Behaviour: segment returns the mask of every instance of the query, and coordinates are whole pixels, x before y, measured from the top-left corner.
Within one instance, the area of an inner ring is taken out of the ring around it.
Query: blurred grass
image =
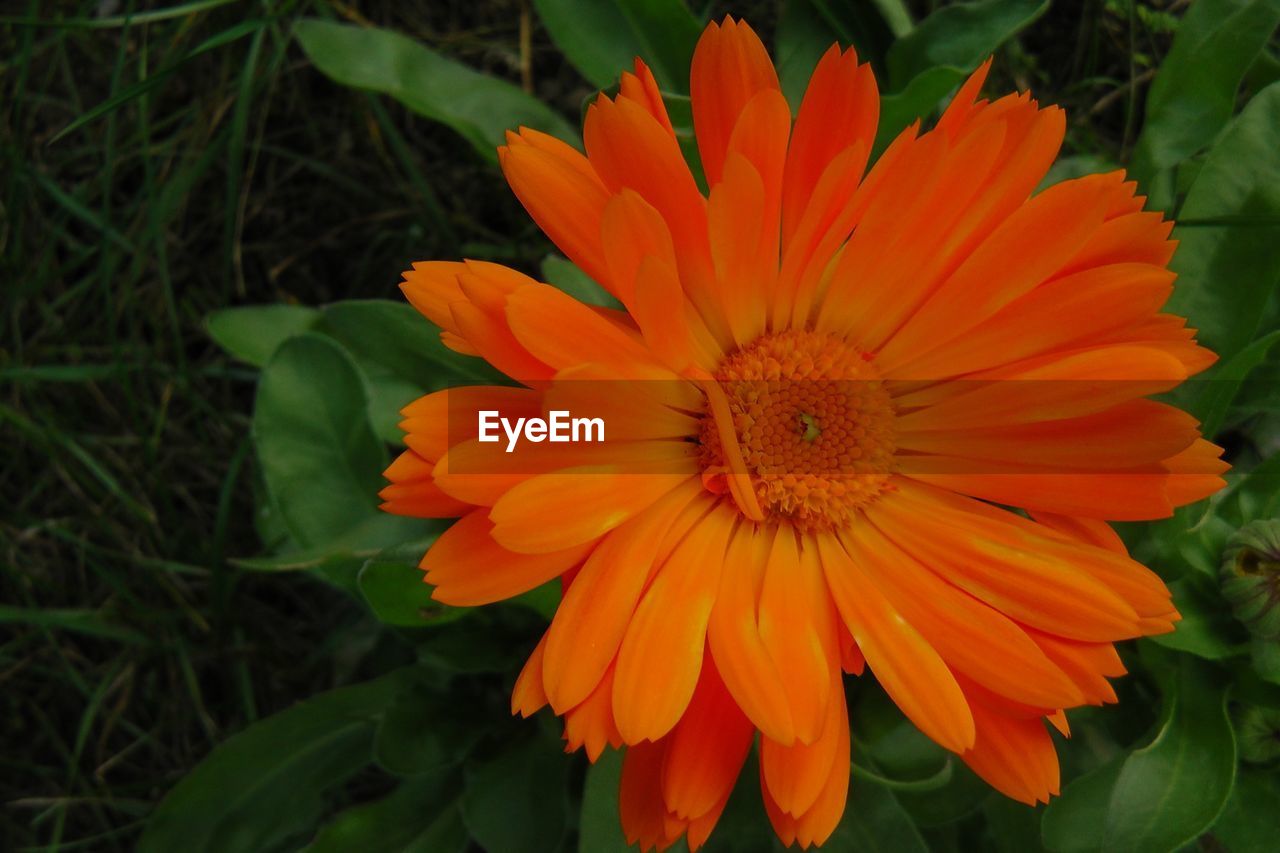
[[[467,256],[500,259],[532,272],[548,248],[493,169],[449,131],[413,117],[397,104],[336,87],[311,69],[289,37],[292,20],[308,14],[394,28],[470,65],[521,83],[571,117],[590,88],[564,64],[535,20],[526,54],[519,35],[527,6],[517,0],[415,4],[208,0],[176,4],[32,1],[6,5],[0,23],[0,270],[5,327],[0,339],[0,556],[0,838],[14,849],[130,849],[142,820],[162,794],[215,744],[247,722],[366,671],[370,657],[389,653],[363,610],[326,586],[235,571],[229,560],[259,551],[251,513],[257,474],[247,459],[253,374],[222,356],[203,331],[204,315],[228,304],[323,303],[340,298],[394,297],[398,273],[414,258]],[[1065,104],[1071,120],[1066,153],[1122,163],[1133,145],[1142,89],[1166,49],[1182,2],[1087,0],[1057,5],[1000,58],[990,89],[1032,87],[1040,101]],[[714,4],[708,12],[742,14],[770,41],[778,12],[774,3]]]

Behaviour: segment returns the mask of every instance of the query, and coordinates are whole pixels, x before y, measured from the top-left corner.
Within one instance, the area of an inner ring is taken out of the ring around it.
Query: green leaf
[[[1234,789],[1222,813],[1212,829],[1212,834],[1225,849],[1237,853],[1274,849],[1276,840],[1276,819],[1280,812],[1280,776],[1273,770],[1269,772],[1251,768],[1241,770],[1237,777]]]
[[[402,420],[400,410],[419,397],[444,388],[465,384],[509,384],[508,380],[481,359],[457,353],[441,343],[438,329],[408,304],[386,300],[347,300],[324,307],[319,329],[341,342],[365,378],[368,392],[368,418],[379,438],[389,443],[400,444],[404,438],[397,424]]]
[[[292,336],[311,329],[318,321],[320,314],[315,308],[282,304],[230,308],[212,312],[206,319],[207,330],[216,343],[231,356],[260,368],[265,366],[279,345]]]
[[[620,823],[618,803],[623,754],[620,750],[606,749],[587,770],[579,822],[579,853],[629,853],[633,848],[627,843]]]
[[[381,767],[397,775],[438,774],[460,764],[475,744],[485,733],[485,720],[477,720],[467,696],[456,690],[429,689],[423,685],[403,691],[387,711],[378,728],[374,746],[374,758]]]
[[[798,107],[812,72],[821,57],[832,44],[853,45],[860,60],[871,63],[882,80],[885,56],[894,39],[905,35],[913,28],[910,12],[901,0],[873,0],[869,2],[833,2],[829,0],[788,0],[779,23],[777,41],[778,72],[783,91],[794,109]]]
[[[351,26],[313,19],[298,21],[294,33],[307,56],[323,74],[344,85],[389,95],[419,114],[450,127],[469,141],[482,155],[496,162],[496,147],[503,143],[505,131],[524,125],[576,142],[576,130],[552,109],[509,82],[479,72],[451,60],[401,34],[380,28]]]
[[[1280,22],[1280,0],[1196,0],[1181,20],[1171,47],[1151,85],[1146,101],[1143,129],[1135,147],[1129,173],[1145,187],[1152,187],[1153,179],[1210,143],[1231,118],[1242,79]]]
[[[1180,244],[1171,266],[1180,278],[1166,310],[1189,318],[1199,331],[1198,339],[1226,361],[1255,339],[1268,302],[1280,278],[1280,146],[1276,145],[1275,128],[1280,126],[1280,84],[1274,84],[1253,98],[1213,147],[1180,212],[1180,225],[1173,234]],[[1271,224],[1207,224],[1221,217],[1269,217]]]
[[[1174,692],[1166,693],[1164,721],[1155,741],[1130,755],[1125,761],[1109,803],[1105,851],[1173,850],[1195,839],[1213,824],[1230,794],[1236,770],[1236,745],[1226,706],[1228,684],[1222,674],[1202,662],[1183,657]]]
[[[365,417],[366,399],[362,378],[346,352],[334,342],[311,331],[285,340],[264,368],[256,398],[252,432],[258,458],[268,490],[292,538],[305,549],[332,544],[338,549],[353,550],[363,547],[385,547],[399,540],[421,537],[430,526],[417,520],[388,516],[377,508],[377,493],[384,484],[380,474],[388,464],[384,446],[372,432]]]
[[[1123,766],[1125,756],[1121,755],[1114,760],[1072,781],[1064,788],[1060,797],[1050,802],[1044,811],[1041,823],[1042,839],[1046,848],[1057,853],[1090,853],[1101,849],[1104,839],[1104,829],[1111,796]]]
[[[937,10],[891,47],[887,55],[888,77],[887,94],[882,100],[880,125],[876,145],[881,148],[913,120],[931,112],[942,97],[958,85],[1001,45],[1043,14],[1049,7],[1049,0],[976,0],[947,6]]]
[[[849,804],[840,823],[826,844],[833,850],[882,851],[886,853],[924,853],[928,849],[914,822],[891,791],[871,781],[855,776],[851,781],[848,799]]]
[[[431,599],[432,587],[424,582],[424,572],[415,566],[396,561],[369,560],[360,571],[358,577],[358,588],[378,619],[385,624],[403,627],[424,627],[445,624],[466,615],[468,608],[449,607]]]
[[[681,0],[534,0],[534,7],[553,41],[575,68],[597,88],[607,88],[616,82],[621,71],[632,69],[634,57],[639,56],[649,65],[662,89],[685,93],[689,92],[689,70],[693,51],[703,27]]]
[[[1175,605],[1182,617],[1173,632],[1152,637],[1152,641],[1164,647],[1187,652],[1209,660],[1222,660],[1243,651],[1246,638],[1242,636],[1239,624],[1232,618],[1229,606],[1221,597],[1215,580],[1205,575],[1189,575],[1168,585]]]
[[[1228,361],[1218,364],[1198,382],[1199,392],[1189,410],[1202,421],[1201,432],[1212,438],[1222,426],[1243,383],[1254,369],[1264,362],[1273,347],[1280,339],[1280,331],[1274,331],[1251,343]]]
[[[345,781],[369,763],[376,721],[404,685],[409,672],[402,670],[372,681],[323,693],[249,726],[220,745],[173,788],[152,814],[137,849],[140,853],[261,851],[273,848],[308,831],[320,817],[325,793]]]
[[[621,303],[600,285],[565,258],[555,255],[548,255],[541,263],[541,273],[544,280],[586,304],[612,308],[622,308]]]
[[[326,826],[305,849],[306,853],[362,853],[373,850],[395,853],[446,853],[466,850],[469,840],[459,809],[451,800],[452,780],[445,773],[407,780],[386,797],[346,809]],[[434,807],[444,802],[443,809]]]
[[[430,532],[444,527],[445,521],[430,521],[406,518],[379,512],[318,545],[307,548],[285,550],[277,554],[246,558],[234,558],[230,562],[244,569],[267,572],[312,570],[337,562],[354,562],[356,572],[370,559],[382,556],[388,548],[401,546],[424,553],[434,537]]]
[[[1227,682],[1220,671],[1193,657],[1177,656],[1176,667],[1164,692],[1164,706],[1156,737],[1151,743],[1112,762],[1068,785],[1062,796],[1047,807],[1042,826],[1046,846],[1053,850],[1169,851],[1192,841],[1213,824],[1230,794],[1236,768],[1235,738],[1226,710]]]
[[[464,820],[475,840],[488,853],[543,853],[557,849],[566,831],[566,788],[569,763],[559,744],[546,737],[536,737],[509,748],[484,763],[469,767],[462,802]]]

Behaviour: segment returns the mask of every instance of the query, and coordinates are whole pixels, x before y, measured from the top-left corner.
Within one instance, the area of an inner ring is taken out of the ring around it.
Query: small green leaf
[[[1170,266],[1180,276],[1166,310],[1188,318],[1199,331],[1199,340],[1225,361],[1231,359],[1257,337],[1267,304],[1280,280],[1280,146],[1276,145],[1275,128],[1280,126],[1280,84],[1274,84],[1253,98],[1213,147],[1178,216],[1184,224],[1173,232],[1180,245]],[[1269,217],[1272,224],[1194,224],[1223,217]]]
[[[281,345],[263,370],[255,404],[252,434],[267,487],[294,539],[305,548],[329,542],[363,522],[381,516],[376,496],[383,483],[381,473],[388,463],[384,447],[367,424],[365,388],[357,368],[338,344],[311,331],[291,338]]]
[[[777,42],[778,72],[783,91],[794,109],[798,107],[812,72],[821,56],[835,43],[855,48],[860,61],[871,62],[880,79],[884,79],[884,58],[894,39],[905,35],[913,28],[910,12],[901,0],[873,0],[869,2],[833,2],[829,0],[790,0],[786,4],[778,27]]]
[[[1180,662],[1178,679],[1172,693],[1166,693],[1164,721],[1155,741],[1126,758],[1109,801],[1104,851],[1174,850],[1194,840],[1213,824],[1230,794],[1236,770],[1236,748],[1233,730],[1226,711],[1227,683],[1222,674],[1202,662],[1184,657]]]
[[[469,838],[456,803],[451,801],[453,783],[447,774],[433,774],[407,780],[386,797],[346,809],[329,822],[305,849],[306,853],[362,853],[373,850],[395,853],[447,853],[466,850]]]
[[[900,91],[908,82],[924,72],[941,67],[951,68],[962,74],[973,70],[999,46],[1046,11],[1049,4],[1043,0],[977,0],[944,6],[932,14],[894,44],[887,56],[891,91]]]
[[[422,686],[404,690],[388,710],[378,727],[374,748],[374,758],[381,767],[397,775],[437,774],[461,764],[477,741],[485,734],[485,726],[468,707],[471,701],[470,697],[455,690],[432,690]]]
[[[351,26],[307,18],[296,23],[295,34],[305,53],[320,71],[343,85],[390,95],[419,114],[448,126],[466,138],[480,154],[496,162],[496,147],[503,144],[505,131],[524,125],[576,142],[576,130],[552,109],[509,82],[479,72],[451,60],[401,34],[380,28]]]
[[[465,615],[469,609],[446,606],[430,598],[433,588],[424,582],[424,572],[415,566],[396,561],[370,560],[358,573],[358,589],[382,623],[403,627],[426,627],[448,623]]]
[[[1225,850],[1245,852],[1274,849],[1276,841],[1276,819],[1280,812],[1280,776],[1275,772],[1249,768],[1240,771],[1233,792],[1217,822],[1213,825],[1212,834]]]
[[[552,39],[573,66],[597,88],[607,88],[616,82],[621,71],[631,70],[634,58],[639,56],[651,67],[662,89],[685,93],[689,92],[689,70],[693,51],[702,29],[699,20],[692,15],[682,0],[647,0],[640,2],[625,0],[534,0],[534,7]]]
[[[311,329],[318,321],[320,314],[315,308],[282,304],[230,308],[212,312],[206,319],[206,328],[216,343],[231,356],[260,368],[265,366],[281,343],[295,335]]]
[[[173,851],[232,853],[274,849],[307,832],[321,816],[324,794],[369,764],[376,721],[405,684],[409,671],[401,670],[372,681],[320,694],[252,725],[221,744],[170,791],[151,816],[137,849],[142,853],[169,853]]]
[[[1240,351],[1228,361],[1218,364],[1197,383],[1199,391],[1189,410],[1202,421],[1201,432],[1207,436],[1213,437],[1222,426],[1243,383],[1254,369],[1263,363],[1276,343],[1280,341],[1280,331],[1275,331],[1256,340]]]
[[[1145,187],[1153,189],[1153,179],[1210,143],[1231,117],[1242,78],[1280,23],[1280,3],[1275,0],[1196,0],[1181,20],[1171,47],[1153,81],[1146,100],[1143,129],[1135,148],[1129,173]],[[1164,207],[1169,198],[1156,198],[1156,203]]]
[[[916,118],[928,115],[945,95],[960,83],[1002,44],[1042,15],[1049,7],[1049,0],[975,0],[946,6],[937,10],[891,47],[887,54],[888,76],[887,95],[883,97],[877,147],[882,148]]]
[[[1209,660],[1222,660],[1245,650],[1247,637],[1243,636],[1239,625],[1232,617],[1229,607],[1219,594],[1215,581],[1204,575],[1191,574],[1169,584],[1175,605],[1182,617],[1173,632],[1150,637],[1152,641],[1164,647],[1187,652]]]
[[[488,853],[541,853],[558,849],[566,830],[566,811],[568,760],[559,744],[546,737],[537,737],[508,748],[488,761],[469,767],[462,802],[464,820],[475,840]]]

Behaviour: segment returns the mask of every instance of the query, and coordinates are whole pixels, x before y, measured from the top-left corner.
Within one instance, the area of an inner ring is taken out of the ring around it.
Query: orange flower
[[[585,115],[585,153],[532,129],[510,134],[500,154],[504,174],[529,213],[569,258],[616,297],[626,311],[587,306],[554,288],[492,263],[425,262],[405,274],[404,292],[457,351],[482,357],[524,386],[459,388],[430,395],[405,408],[408,450],[388,470],[387,511],[459,519],[422,560],[436,599],[459,606],[495,602],[561,577],[564,600],[516,684],[512,707],[525,716],[548,704],[565,720],[565,739],[595,759],[606,745],[626,746],[620,812],[629,839],[661,850],[685,834],[695,850],[710,834],[757,735],[765,807],[784,843],[822,844],[844,812],[851,747],[842,674],[869,670],[915,725],[1006,795],[1031,804],[1058,792],[1058,764],[1048,725],[1067,735],[1064,709],[1116,700],[1107,679],[1124,673],[1113,642],[1171,630],[1178,615],[1160,578],[1130,559],[1106,521],[1159,518],[1218,489],[1225,466],[1186,413],[1149,399],[1214,362],[1180,318],[1158,312],[1171,290],[1169,222],[1149,211],[1120,172],[1066,181],[1036,193],[1063,140],[1064,114],[1023,94],[979,100],[986,64],[962,87],[933,130],[906,129],[867,170],[879,105],[872,70],[835,46],[820,60],[794,120],[764,46],[743,22],[708,26],[691,67],[694,124],[708,195],[687,167],[652,75],[639,59],[615,98],[600,95]],[[501,447],[477,441],[476,411],[535,418],[570,400],[605,413],[608,443]]]

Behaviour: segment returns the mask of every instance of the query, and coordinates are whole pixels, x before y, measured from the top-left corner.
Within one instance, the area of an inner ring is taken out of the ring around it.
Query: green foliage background
[[[746,17],[773,47],[786,92],[796,100],[819,53],[837,40],[874,63],[884,95],[882,140],[935,108],[984,57],[997,54],[990,90],[1026,88],[1069,109],[1068,144],[1049,181],[1124,164],[1158,206],[1179,219],[1175,304],[1223,359],[1184,399],[1235,465],[1228,490],[1163,522],[1124,526],[1131,549],[1169,581],[1185,619],[1175,634],[1128,645],[1120,705],[1072,712],[1073,739],[1063,744],[1064,796],[1034,811],[998,796],[909,726],[868,676],[850,686],[855,768],[847,813],[830,850],[1272,850],[1280,798],[1280,654],[1251,638],[1220,593],[1217,568],[1229,535],[1248,521],[1280,515],[1280,348],[1280,117],[1279,0],[915,0],[794,0],[687,6],[680,0],[497,0],[424,3],[200,0],[176,3],[7,2],[0,17],[0,285],[6,320],[0,343],[0,601],[0,845],[22,850],[623,851],[614,802],[620,759],[563,756],[553,719],[511,720],[506,702],[515,674],[557,601],[554,587],[475,612],[433,604],[414,564],[440,525],[379,514],[375,501],[401,406],[431,389],[494,378],[482,363],[448,352],[394,289],[409,260],[469,256],[510,262],[590,300],[601,295],[550,248],[503,186],[493,152],[505,128],[523,123],[575,140],[582,101],[642,53],[655,69],[681,133],[688,134],[687,63],[704,20],[730,12]],[[773,850],[750,766],[708,849]]]

